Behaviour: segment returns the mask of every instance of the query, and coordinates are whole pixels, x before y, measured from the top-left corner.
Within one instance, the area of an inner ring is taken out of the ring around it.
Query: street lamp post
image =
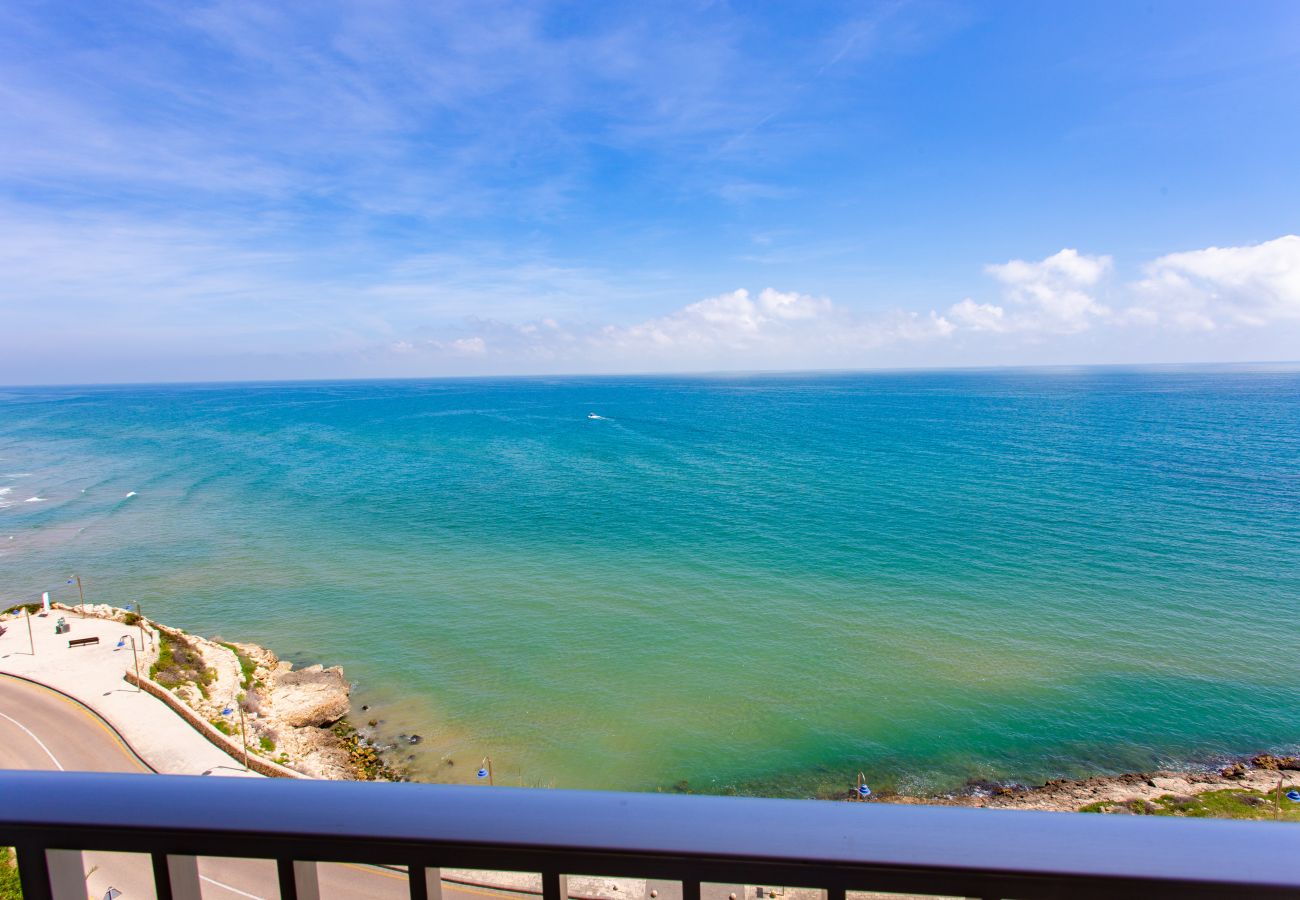
[[[139,600],[135,602],[135,612],[137,616],[137,624],[141,637],[141,649],[152,645],[152,636],[148,635],[148,640],[146,640],[147,634],[144,628],[143,624],[145,620],[143,615],[142,604]],[[132,605],[127,603],[126,610],[131,611]]]
[[[480,768],[477,773],[479,779],[487,779],[490,787],[494,785],[493,777],[492,764],[490,756],[485,756],[481,762]]]
[[[243,749],[243,763],[245,771],[248,771],[248,746],[246,725],[244,711],[241,704],[235,701],[232,701],[239,710],[241,737]],[[229,715],[234,711],[228,703],[222,711],[222,715]]]
[[[123,648],[129,639],[133,653],[136,680],[137,693],[142,690],[140,675],[137,646],[133,636],[128,634],[122,636],[117,643],[117,648]]]
[[[73,578],[68,581],[69,585],[75,581],[78,588],[80,600],[80,604],[78,609],[80,618],[85,618],[85,610],[84,612],[85,603],[84,592],[79,574],[75,574]]]
[[[34,641],[31,623],[31,615],[30,608],[24,606],[24,611],[29,634],[29,644],[31,655],[35,656]]]

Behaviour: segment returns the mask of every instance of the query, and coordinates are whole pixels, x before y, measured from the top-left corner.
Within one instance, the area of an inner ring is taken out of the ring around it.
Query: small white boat
[[[605,418],[593,412],[588,414],[587,418],[591,420],[597,420]]]

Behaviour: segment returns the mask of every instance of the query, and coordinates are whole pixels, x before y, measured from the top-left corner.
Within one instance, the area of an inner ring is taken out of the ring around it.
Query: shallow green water
[[[1280,370],[1083,370],[686,379],[537,379],[174,387],[6,389],[0,400],[0,592],[16,601],[51,586],[67,600],[67,575],[80,571],[94,601],[144,602],[147,614],[200,632],[263,642],[293,659],[342,663],[386,734],[416,730],[425,736],[412,763],[429,777],[465,778],[487,752],[503,782],[646,790],[687,780],[693,789],[802,793],[849,784],[860,769],[876,784],[935,790],[976,778],[1029,780],[1291,745],[1300,740],[1300,373]]]

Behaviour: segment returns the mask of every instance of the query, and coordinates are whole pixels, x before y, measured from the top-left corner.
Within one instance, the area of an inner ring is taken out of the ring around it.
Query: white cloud
[[[549,318],[517,323],[489,320],[468,320],[465,336],[450,341],[435,338],[387,345],[394,355],[408,353],[407,344],[436,358],[451,355],[474,356],[515,366],[543,365],[576,372],[594,367],[603,370],[739,367],[756,368],[847,366],[869,364],[871,350],[944,339],[956,329],[944,316],[898,310],[884,315],[855,315],[824,298],[767,288],[755,295],[743,288],[691,303],[669,313],[629,325],[601,324],[583,325],[563,324]]]
[[[1097,320],[1109,316],[1110,310],[1094,298],[1093,292],[1112,267],[1111,256],[1084,256],[1076,250],[1068,248],[1037,262],[1018,260],[985,266],[985,271],[1004,285],[1006,306],[976,303],[968,298],[949,308],[948,315],[960,325],[977,331],[1069,334],[1086,330]]]
[[[1165,322],[1190,330],[1210,330],[1229,324],[1258,326],[1281,320],[1300,320],[1300,236],[1288,235],[1270,241],[1243,247],[1215,247],[1161,256],[1145,266],[1145,277],[1132,286],[1138,302],[1125,313],[1130,320],[1150,323]]]
[[[1009,330],[1007,317],[1004,308],[993,304],[979,304],[968,297],[949,308],[948,316],[960,326],[979,331],[1003,332]]]
[[[450,346],[454,352],[465,355],[481,355],[485,353],[487,349],[487,345],[483,338],[476,336],[475,337],[465,338],[454,340]]]
[[[652,319],[627,328],[609,326],[601,331],[601,338],[616,346],[635,345],[665,347],[700,347],[715,346],[737,348],[780,339],[794,329],[795,323],[805,323],[825,317],[834,311],[830,301],[796,293],[783,293],[767,287],[755,300],[745,288],[707,299],[689,305],[666,316]]]

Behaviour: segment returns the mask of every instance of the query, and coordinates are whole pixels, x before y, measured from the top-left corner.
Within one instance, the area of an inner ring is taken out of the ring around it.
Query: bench
[[[69,647],[71,648],[81,646],[95,645],[99,643],[99,638],[92,636],[93,637],[88,637],[69,640]]]

